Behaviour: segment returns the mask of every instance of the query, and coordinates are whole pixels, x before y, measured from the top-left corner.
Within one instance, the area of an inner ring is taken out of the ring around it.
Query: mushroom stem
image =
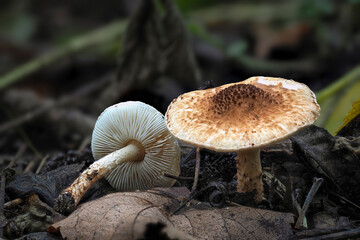
[[[237,165],[237,192],[244,193],[251,192],[255,189],[257,191],[254,199],[256,202],[260,202],[262,200],[263,192],[262,170],[261,166],[260,155],[260,150],[257,148],[253,149],[238,151],[236,159]]]
[[[74,210],[84,194],[86,193],[95,182],[104,177],[108,174],[120,164],[125,162],[132,161],[140,161],[144,159],[145,153],[145,149],[138,141],[132,141],[124,147],[109,154],[95,162],[91,165],[84,171],[81,174],[71,185],[61,193],[55,201],[55,210],[64,213],[69,213]]]

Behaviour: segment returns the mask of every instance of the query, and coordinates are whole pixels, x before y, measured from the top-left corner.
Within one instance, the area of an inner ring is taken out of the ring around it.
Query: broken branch
[[[302,226],[303,220],[308,209],[316,193],[321,185],[323,181],[323,178],[314,178],[312,187],[311,188],[306,198],[303,206],[300,213],[296,223],[295,228],[298,229]]]

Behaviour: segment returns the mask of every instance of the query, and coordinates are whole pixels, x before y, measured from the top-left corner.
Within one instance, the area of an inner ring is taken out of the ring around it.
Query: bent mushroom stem
[[[254,199],[256,202],[260,202],[262,200],[263,192],[262,170],[261,166],[260,155],[260,151],[257,147],[256,149],[244,150],[238,151],[236,159],[237,165],[237,192],[244,193],[251,192],[255,189],[257,191]]]
[[[56,211],[64,213],[69,213],[75,210],[75,209],[82,197],[95,182],[104,177],[119,165],[119,164],[130,161],[143,161],[145,154],[145,149],[139,142],[135,141],[131,141],[128,145],[118,150],[111,153],[100,159],[91,165],[71,184],[71,186],[64,190],[55,200],[55,205],[54,207]]]

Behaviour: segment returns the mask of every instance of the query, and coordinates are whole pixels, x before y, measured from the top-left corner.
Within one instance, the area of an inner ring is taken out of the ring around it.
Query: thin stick
[[[263,171],[263,173],[264,179],[267,184],[267,185],[271,186],[272,182],[274,182],[275,192],[281,199],[284,199],[284,196],[286,192],[286,186],[279,180],[273,175],[270,173],[266,171]]]
[[[292,191],[291,195],[292,199],[292,203],[298,214],[299,216],[301,213],[301,207],[297,200],[297,199]],[[306,215],[305,217],[304,215],[302,226],[305,226],[303,227],[308,228],[307,221]]]
[[[6,221],[6,219],[4,215],[4,211],[5,203],[4,205],[5,199],[5,192],[6,178],[5,173],[3,170],[1,173],[0,193],[0,239],[3,239],[3,229],[4,221]],[[26,146],[27,145],[23,144],[21,146],[14,157],[12,159],[8,165],[7,168],[12,168],[15,164],[16,162],[26,150]]]
[[[238,203],[227,200],[226,199],[226,203],[228,203],[228,204],[240,207],[243,207],[243,205],[238,204]]]
[[[18,133],[24,141],[25,143],[33,152],[38,158],[42,158],[42,154],[38,151],[26,133],[23,128],[19,127],[16,129]],[[12,118],[12,114],[5,108],[3,108],[4,113],[11,119]]]
[[[5,123],[0,126],[0,133],[29,121],[37,117],[51,109],[73,102],[73,101],[98,89],[103,85],[104,85],[115,77],[114,74],[109,74],[103,77],[105,78],[90,84],[83,88],[78,89],[78,90],[71,94],[63,97],[58,101],[49,101],[42,106],[17,118]]]
[[[43,68],[68,55],[90,47],[92,46],[101,44],[120,36],[124,33],[127,24],[126,21],[120,20],[114,22],[110,24],[79,37],[74,39],[70,41],[65,45],[47,53],[18,67],[6,74],[0,77],[0,90],[6,87]]]
[[[312,187],[311,188],[307,196],[305,201],[298,218],[295,227],[297,229],[299,229],[302,223],[309,206],[313,199],[316,193],[321,185],[323,181],[323,178],[314,178]]]
[[[164,173],[164,176],[169,178],[174,179],[178,181],[194,181],[194,178],[192,177],[187,177],[175,176],[170,174]]]
[[[306,239],[314,237],[323,236],[334,233],[346,231],[352,229],[347,226],[330,226],[332,227],[322,228],[317,228],[308,230],[304,230],[296,232],[293,237],[292,239]]]
[[[25,151],[27,147],[25,144],[22,144],[15,156],[13,157],[7,168],[12,168],[15,164],[16,162],[21,156]]]
[[[40,163],[35,173],[35,174],[39,174],[44,165],[49,157],[49,154],[48,154],[44,157],[43,158]]]
[[[339,232],[323,235],[318,236],[314,237],[306,238],[303,240],[327,240],[346,239],[353,239],[357,237],[360,237],[360,228],[356,228],[354,229],[347,230],[345,231]]]
[[[1,175],[0,193],[0,239],[3,239],[3,226],[4,228],[6,217],[5,219],[4,212],[4,204],[5,198],[4,200],[5,194],[5,187],[6,177],[4,172],[2,172]]]
[[[274,196],[275,190],[275,177],[274,177],[271,179],[269,193],[269,198],[268,200],[270,204],[270,205],[272,209],[272,201]],[[274,176],[274,167],[274,163],[272,163],[271,168],[271,175]]]
[[[196,148],[196,162],[195,167],[194,182],[190,193],[187,198],[174,212],[174,214],[175,214],[184,207],[185,207],[185,205],[193,199],[196,195],[197,194],[196,191],[198,180],[200,165],[200,147]]]
[[[186,163],[187,163],[187,162],[195,151],[196,151],[196,148],[192,148],[194,149],[190,149],[192,150],[188,153],[187,154],[180,162],[180,166],[181,166]]]
[[[217,164],[217,162],[221,160],[224,155],[225,154],[220,154],[220,156],[214,161],[212,163],[213,166]]]
[[[91,136],[89,135],[85,137],[80,145],[78,149],[79,152],[83,151],[88,144],[91,143]]]
[[[299,215],[301,212],[301,207],[296,198],[293,192],[291,193],[292,199],[292,201],[293,205]]]
[[[334,192],[329,192],[332,194],[340,198],[344,201],[347,202],[355,207],[360,209],[360,206],[351,201],[344,197]]]
[[[196,162],[195,169],[194,182],[192,187],[191,192],[194,192],[196,189],[198,181],[200,165],[200,150],[199,146],[196,150]]]
[[[22,203],[23,201],[23,199],[19,198],[17,198],[15,199],[5,203],[4,206],[4,208],[8,209],[18,205]]]
[[[26,168],[25,167],[24,173],[30,172],[34,167],[36,163],[36,158],[34,158],[34,159],[30,161]]]

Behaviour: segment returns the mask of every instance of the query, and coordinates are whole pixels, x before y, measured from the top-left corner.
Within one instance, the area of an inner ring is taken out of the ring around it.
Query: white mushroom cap
[[[154,108],[141,102],[128,101],[114,105],[108,108],[99,116],[94,129],[92,137],[92,152],[96,161],[115,151],[124,147],[130,142],[134,141],[140,143],[143,147],[146,155],[142,161],[131,161],[122,163],[113,170],[105,177],[114,188],[121,191],[132,190],[140,190],[162,186],[171,186],[175,181],[164,176],[164,172],[178,177],[180,170],[179,162],[180,160],[180,149],[173,135],[168,131],[162,114]]]
[[[253,77],[244,81],[204,90],[193,91],[180,96],[171,103],[166,114],[166,122],[169,129],[178,139],[193,145],[217,151],[236,151],[262,147],[290,136],[299,129],[312,124],[318,116],[320,109],[313,92],[305,85],[294,81],[280,78],[262,77]]]

